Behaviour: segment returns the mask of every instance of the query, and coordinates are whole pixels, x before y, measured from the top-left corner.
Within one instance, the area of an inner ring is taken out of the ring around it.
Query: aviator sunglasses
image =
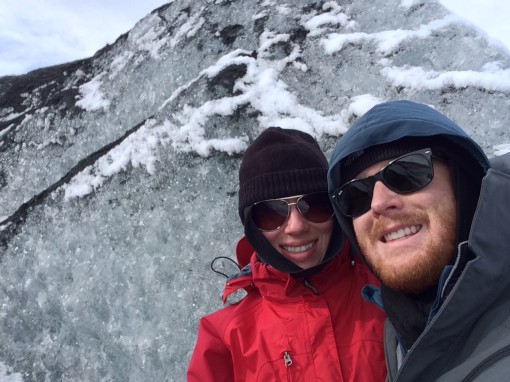
[[[363,214],[368,211],[371,207],[374,186],[377,181],[381,181],[385,186],[394,192],[401,194],[411,193],[419,190],[428,185],[432,180],[434,175],[431,157],[432,153],[430,148],[426,148],[406,154],[391,161],[377,173],[371,176],[364,178],[351,180],[333,192],[331,196],[333,203],[335,203],[344,215],[348,217],[355,217]]]
[[[278,199],[272,199],[259,202],[252,205],[251,212],[253,220],[257,228],[262,231],[272,231],[280,229],[288,219],[290,215],[290,208],[294,204],[302,217],[311,222],[316,223],[322,223],[327,221],[332,218],[334,213],[328,195],[325,191],[320,193],[314,193]],[[288,201],[293,199],[297,199],[293,202]]]

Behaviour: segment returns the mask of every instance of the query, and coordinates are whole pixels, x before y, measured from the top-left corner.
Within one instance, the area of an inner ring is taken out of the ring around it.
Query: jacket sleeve
[[[234,381],[234,375],[232,359],[230,351],[218,333],[217,326],[206,317],[202,317],[199,324],[197,342],[191,358],[187,373],[187,382],[230,382]]]

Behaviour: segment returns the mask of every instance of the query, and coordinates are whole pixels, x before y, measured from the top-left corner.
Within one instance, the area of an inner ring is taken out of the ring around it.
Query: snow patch
[[[101,84],[102,86],[101,78],[104,74],[100,74],[92,79],[92,80],[84,84],[79,87],[79,91],[81,98],[76,102],[76,106],[77,106],[87,111],[108,110],[110,103],[105,97],[104,93],[101,90]]]

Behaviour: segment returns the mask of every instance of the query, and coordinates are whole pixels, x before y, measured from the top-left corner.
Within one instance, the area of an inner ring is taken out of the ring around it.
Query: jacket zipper
[[[484,360],[465,377],[461,382],[467,382],[472,381],[498,362],[507,357],[510,356],[510,345],[507,345],[489,357]]]
[[[283,353],[283,357],[285,368],[286,368],[287,380],[288,382],[292,381],[292,377],[290,371],[290,366],[291,366],[293,362],[288,351],[286,351]]]

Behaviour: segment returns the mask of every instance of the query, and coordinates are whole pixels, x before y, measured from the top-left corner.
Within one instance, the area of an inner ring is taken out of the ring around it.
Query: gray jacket
[[[493,168],[489,170],[483,181],[481,193],[468,242],[460,244],[459,251],[470,251],[473,257],[465,267],[460,277],[437,313],[402,361],[400,369],[398,369],[396,332],[387,319],[385,327],[385,345],[388,373],[387,381],[439,381],[446,382],[469,381],[480,381],[494,382],[510,380],[510,152],[492,161]]]

